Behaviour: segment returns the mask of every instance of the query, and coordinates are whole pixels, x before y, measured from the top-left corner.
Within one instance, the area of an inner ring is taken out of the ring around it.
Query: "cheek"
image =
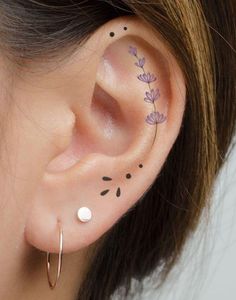
[[[36,131],[35,126],[28,116],[24,112],[20,104],[11,98],[0,98],[4,101],[10,101],[8,107],[4,107],[1,100],[0,108],[1,114],[5,116],[1,118],[0,131],[0,189],[1,193],[0,202],[0,238],[2,242],[0,246],[1,257],[0,262],[1,264],[1,258],[10,255],[15,251],[18,252],[14,255],[19,255],[22,248],[20,245],[24,245],[24,231],[25,221],[32,204],[37,183],[40,177],[40,166],[42,166],[42,161],[40,155],[41,148],[40,147],[40,135]],[[14,264],[13,260],[7,267],[8,269]]]
[[[30,203],[32,199],[34,190],[41,175],[47,152],[44,141],[49,139],[35,116],[38,114],[32,113],[33,108],[19,93],[19,97],[14,97],[5,98],[4,101],[11,101],[10,104],[6,110],[0,104],[0,109],[2,113],[5,110],[4,120],[2,122],[0,135],[1,139],[0,156],[1,156],[0,163],[1,172],[0,173],[0,179],[1,191],[5,191],[1,195],[1,202],[5,202],[5,204],[11,208],[12,217],[15,211],[20,209],[20,216],[28,210],[25,208],[30,207]]]
[[[0,206],[3,202],[9,207],[12,217],[23,219],[27,214],[35,195],[35,193],[44,175],[46,169],[49,162],[61,152],[70,140],[70,136],[68,133],[74,125],[74,114],[64,105],[62,92],[55,95],[55,89],[50,89],[40,88],[41,84],[39,81],[29,84],[29,80],[16,80],[12,86],[7,88],[8,94],[1,97],[0,113],[3,117],[0,127],[0,167],[2,171],[0,174],[0,183],[1,193]],[[0,215],[5,212],[0,210]]]
[[[37,132],[33,120],[30,120],[31,116],[26,114],[22,105],[19,104],[13,100],[6,113],[0,136],[1,136],[1,143],[0,156],[1,154],[0,166],[1,170],[0,175],[0,183],[1,194],[1,202],[4,202],[10,209],[12,217],[20,218],[27,211],[27,207],[30,207],[30,203],[33,196],[33,192],[38,179],[40,175],[40,167],[42,163],[41,157],[42,153],[40,135],[40,131]]]

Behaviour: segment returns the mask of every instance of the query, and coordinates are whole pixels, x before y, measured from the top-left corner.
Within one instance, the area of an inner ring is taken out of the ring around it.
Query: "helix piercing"
[[[50,252],[47,252],[46,266],[47,272],[47,277],[49,285],[50,288],[53,289],[55,288],[59,279],[61,273],[62,265],[63,247],[63,231],[60,224],[59,225],[59,249],[58,260],[57,273],[55,281],[53,283],[50,274]]]
[[[92,217],[92,213],[90,209],[86,207],[82,207],[78,209],[77,214],[78,219],[82,222],[86,222],[90,221]]]

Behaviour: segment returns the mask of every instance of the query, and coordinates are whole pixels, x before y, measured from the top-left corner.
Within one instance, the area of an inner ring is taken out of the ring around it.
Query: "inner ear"
[[[67,148],[67,149],[57,156],[48,164],[47,169],[48,172],[59,172],[68,169],[91,153],[101,153],[108,156],[115,156],[124,153],[132,142],[134,134],[134,129],[131,124],[135,121],[135,115],[132,119],[131,112],[130,114],[123,108],[122,110],[118,101],[97,84],[96,83],[94,90],[90,107],[87,108],[85,113],[81,114],[77,119],[71,137],[71,142]]]
[[[113,97],[97,84],[96,83],[94,90],[90,113],[92,117],[92,121],[97,130],[94,131],[94,134],[98,137],[96,140],[96,149],[94,149],[94,152],[99,152],[111,156],[119,155],[125,152],[131,141],[133,132],[130,128],[130,121],[127,117],[127,113],[121,105],[119,101]],[[115,143],[116,147],[113,147]]]
[[[104,129],[104,134],[107,134],[108,139],[111,134],[114,126],[125,127],[125,119],[123,115],[118,101],[113,97],[107,93],[97,84],[96,83],[94,90],[93,97],[91,105],[91,111],[93,115],[93,116],[97,121],[97,122],[101,124]]]

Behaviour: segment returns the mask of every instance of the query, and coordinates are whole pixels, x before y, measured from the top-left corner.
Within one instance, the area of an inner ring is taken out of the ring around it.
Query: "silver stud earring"
[[[91,220],[92,216],[91,210],[89,208],[85,207],[82,207],[78,209],[77,214],[78,219],[82,222],[87,222]]]

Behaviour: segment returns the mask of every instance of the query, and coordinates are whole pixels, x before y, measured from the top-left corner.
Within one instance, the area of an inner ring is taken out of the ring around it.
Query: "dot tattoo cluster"
[[[102,179],[104,181],[112,181],[112,178],[107,176],[103,176]],[[105,196],[110,190],[108,189],[103,190],[100,194],[101,196]],[[116,191],[116,196],[119,197],[120,197],[121,193],[121,190],[119,186]]]
[[[117,187],[116,191],[115,195],[116,193],[116,197],[120,197],[121,195],[121,188],[119,187]],[[110,190],[111,189],[107,189],[103,190],[100,194],[101,196],[105,196]],[[107,176],[103,176],[102,179],[104,181],[109,182],[107,181],[112,181],[112,178]],[[125,175],[126,179],[131,179],[132,177],[133,176],[129,173],[128,173]],[[141,164],[138,165],[139,168],[143,168],[143,165]]]
[[[113,31],[109,33],[110,37],[114,37],[115,35],[115,33]],[[128,29],[127,25],[126,27],[125,25],[123,28],[124,31],[127,31]]]

